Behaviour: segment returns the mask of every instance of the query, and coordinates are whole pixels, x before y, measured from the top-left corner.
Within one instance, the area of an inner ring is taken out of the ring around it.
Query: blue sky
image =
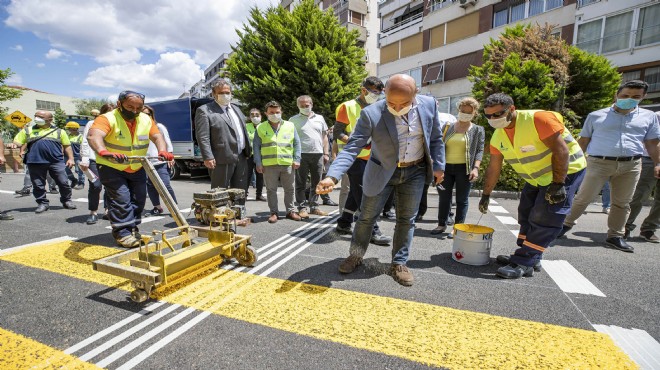
[[[193,2],[182,0],[120,1],[85,0],[0,0],[0,69],[10,68],[16,74],[6,83],[78,98],[114,98],[120,90],[132,89],[146,93],[148,101],[175,97],[202,78],[204,68],[237,41],[236,30],[247,17],[251,6],[263,8],[280,2],[273,0],[200,0]]]

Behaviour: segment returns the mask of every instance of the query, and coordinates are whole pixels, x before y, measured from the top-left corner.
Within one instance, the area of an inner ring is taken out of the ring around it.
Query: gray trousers
[[[294,203],[295,183],[295,174],[292,166],[278,165],[271,166],[263,166],[263,175],[267,193],[267,198],[268,204],[271,214],[278,213],[278,205],[277,190],[280,181],[284,191],[284,202],[287,214],[296,211]]]
[[[221,188],[230,188],[245,189],[247,180],[247,171],[248,167],[247,158],[240,152],[237,163],[231,164],[216,164],[216,167],[211,172],[211,187],[214,188],[220,187]],[[245,203],[244,199],[237,201],[237,204],[244,205]]]
[[[343,174],[341,180],[340,179],[340,183],[339,208],[339,212],[340,216],[343,213],[346,201],[348,197],[350,190],[350,182],[347,174]]]
[[[611,208],[608,218],[608,237],[622,237],[624,233],[624,228],[630,212],[630,203],[632,199],[635,187],[639,179],[641,170],[641,159],[632,161],[620,162],[591,157],[588,157],[585,177],[573,202],[570,213],[565,219],[564,224],[571,227],[575,225],[577,220],[584,212],[589,204],[597,197],[605,182],[609,179],[611,194]]]
[[[312,211],[319,207],[318,200],[319,196],[316,192],[316,187],[320,180],[323,169],[323,153],[301,153],[301,159],[300,166],[295,172],[296,201],[300,210],[305,209],[309,206]],[[311,178],[309,198],[309,202],[308,203],[305,195],[306,191],[307,179],[309,173]]]
[[[625,226],[629,230],[633,230],[637,227],[634,223],[642,208],[643,203],[650,195],[654,188],[655,190],[654,201],[648,216],[644,220],[640,228],[640,232],[651,231],[655,232],[660,225],[660,181],[654,177],[654,161],[647,157],[642,158],[642,165],[641,174],[634,193],[630,206],[630,213]]]

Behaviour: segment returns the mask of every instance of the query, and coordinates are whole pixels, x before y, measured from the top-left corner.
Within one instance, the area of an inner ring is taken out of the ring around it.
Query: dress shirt
[[[652,111],[638,107],[627,114],[617,113],[612,106],[589,113],[579,136],[591,139],[587,148],[587,154],[599,156],[622,157],[644,155],[644,141],[660,138],[660,128],[657,117]]]
[[[227,113],[235,132],[236,132],[237,138],[238,151],[241,152],[245,149],[245,138],[243,132],[242,123],[239,118],[234,111],[230,104],[227,106],[222,106],[223,110]]]
[[[417,102],[413,100],[413,105],[410,111],[404,116],[395,116],[394,118],[398,134],[399,148],[399,152],[398,159],[399,163],[403,163],[412,162],[423,158],[424,154],[424,144],[423,129],[417,109]]]

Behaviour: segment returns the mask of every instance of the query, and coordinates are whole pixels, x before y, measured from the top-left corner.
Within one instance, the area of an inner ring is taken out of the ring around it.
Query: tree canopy
[[[76,107],[76,114],[79,115],[91,116],[91,110],[95,109],[100,110],[101,106],[107,103],[112,103],[106,99],[89,98],[87,99],[75,99],[74,103]]]
[[[311,0],[303,0],[290,12],[279,6],[270,8],[263,12],[253,7],[249,18],[242,30],[237,30],[239,41],[232,49],[234,53],[230,57],[226,71],[235,87],[234,94],[248,109],[254,107],[262,109],[267,101],[276,100],[283,106],[283,117],[287,118],[298,113],[296,98],[301,95],[310,95],[314,103],[314,111],[327,117],[334,117],[335,109],[339,104],[356,96],[361,82],[366,76],[364,65],[365,52],[357,43],[358,31],[349,32],[339,24],[331,8],[323,12]],[[330,124],[335,120],[329,119]]]
[[[18,89],[12,88],[6,85],[6,80],[14,74],[9,67],[6,69],[0,69],[0,137],[3,137],[8,140],[12,138],[18,132],[18,128],[3,119],[8,113],[8,109],[4,106],[4,102],[19,98],[22,94],[22,91]]]

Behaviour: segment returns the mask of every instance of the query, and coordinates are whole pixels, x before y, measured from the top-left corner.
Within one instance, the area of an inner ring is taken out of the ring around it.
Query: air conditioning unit
[[[467,8],[469,6],[473,6],[476,4],[477,0],[459,0],[459,6],[463,8]]]

